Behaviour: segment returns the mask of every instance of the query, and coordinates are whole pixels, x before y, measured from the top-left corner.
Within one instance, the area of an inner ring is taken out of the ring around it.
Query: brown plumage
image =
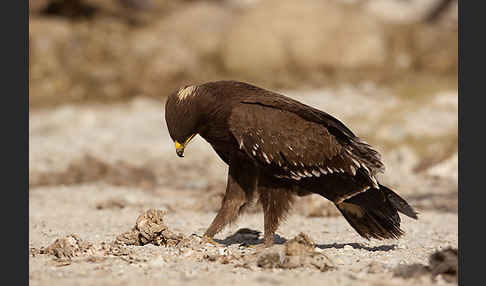
[[[196,133],[202,136],[213,148],[222,160],[229,165],[227,188],[220,210],[204,235],[212,237],[227,224],[234,221],[256,194],[264,212],[264,241],[267,246],[272,244],[275,231],[290,208],[295,195],[301,196],[316,193],[334,202],[347,221],[363,238],[398,238],[404,233],[400,228],[400,218],[397,211],[416,219],[416,213],[405,201],[390,189],[378,183],[376,174],[385,170],[377,151],[358,137],[342,123],[331,115],[287,97],[243,82],[229,81],[218,81],[182,88],[170,95],[166,103],[165,117],[170,136],[175,142],[177,154],[182,158],[184,149]]]

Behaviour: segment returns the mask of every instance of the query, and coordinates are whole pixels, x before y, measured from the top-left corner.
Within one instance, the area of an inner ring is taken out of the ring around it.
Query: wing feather
[[[318,118],[316,109],[310,108],[302,104],[296,105],[293,101],[283,103],[288,105],[286,109],[270,102],[264,103],[253,101],[243,101],[234,108],[229,118],[229,125],[230,131],[238,143],[239,148],[263,168],[280,178],[287,178],[298,180],[308,177],[319,177],[337,173],[341,173],[355,176],[358,169],[367,173],[373,186],[377,186],[375,175],[383,166],[376,151],[357,137],[343,124],[329,115]],[[272,99],[281,105],[278,100]]]

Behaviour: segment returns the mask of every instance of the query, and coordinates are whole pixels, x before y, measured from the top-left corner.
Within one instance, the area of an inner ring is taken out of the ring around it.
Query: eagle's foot
[[[209,243],[215,246],[219,246],[219,244],[213,240],[213,238],[206,235],[205,234],[202,238],[202,242],[205,243]]]
[[[259,244],[255,245],[249,245],[248,247],[254,250],[256,251],[254,252],[259,252],[265,249],[267,247],[263,244]]]
[[[264,242],[263,244],[265,248],[268,248],[273,246],[274,244],[274,238],[275,232],[268,232],[264,234]]]
[[[266,248],[272,247],[274,245],[272,240],[272,242],[270,243],[254,244],[247,244],[246,247],[256,250],[257,252]]]
[[[254,244],[253,250],[254,248],[255,252],[260,252],[264,250],[272,247],[273,246],[274,246],[273,242],[271,243],[266,243],[255,245]]]

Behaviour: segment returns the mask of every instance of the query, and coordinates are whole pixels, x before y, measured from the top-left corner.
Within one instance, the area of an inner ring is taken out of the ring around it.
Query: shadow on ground
[[[317,244],[316,247],[322,249],[328,249],[332,248],[337,249],[343,249],[347,244],[355,249],[359,249],[364,250],[375,252],[376,251],[390,251],[396,249],[397,245],[395,244],[387,245],[383,245],[371,247],[362,245],[363,244],[355,243],[342,243],[336,244],[338,243],[335,243],[331,244]]]
[[[214,241],[220,244],[227,246],[238,244],[241,246],[259,245],[264,243],[263,238],[260,238],[261,232],[259,231],[247,228],[241,228],[233,234],[229,236],[224,239],[214,239]],[[365,246],[359,243],[335,243],[331,244],[316,244],[315,247],[322,249],[343,249],[347,244],[355,249],[359,249],[364,250],[375,252],[376,251],[390,251],[396,249],[397,245],[395,244],[375,246],[373,247]],[[274,244],[284,244],[288,240],[276,234],[274,237]]]

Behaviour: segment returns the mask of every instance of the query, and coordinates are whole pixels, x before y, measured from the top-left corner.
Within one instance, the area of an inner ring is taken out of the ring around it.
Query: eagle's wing
[[[381,169],[375,166],[383,166],[379,158],[375,158],[380,164],[371,164],[366,156],[370,156],[371,151],[378,153],[357,137],[339,121],[327,114],[327,117],[318,114],[318,110],[301,104],[297,105],[291,101],[287,108],[279,102],[280,106],[271,102],[242,101],[238,105],[234,106],[228,122],[230,131],[238,143],[238,147],[262,167],[277,177],[297,180],[308,177],[318,177],[338,173],[355,176],[358,171],[366,174],[372,186],[379,188],[374,175]],[[362,148],[370,148],[370,152],[365,152]],[[330,130],[334,128],[333,132],[343,133],[335,135]],[[344,131],[340,131],[341,125],[345,127]],[[315,121],[308,119],[315,117]],[[361,153],[366,153],[364,157]]]

